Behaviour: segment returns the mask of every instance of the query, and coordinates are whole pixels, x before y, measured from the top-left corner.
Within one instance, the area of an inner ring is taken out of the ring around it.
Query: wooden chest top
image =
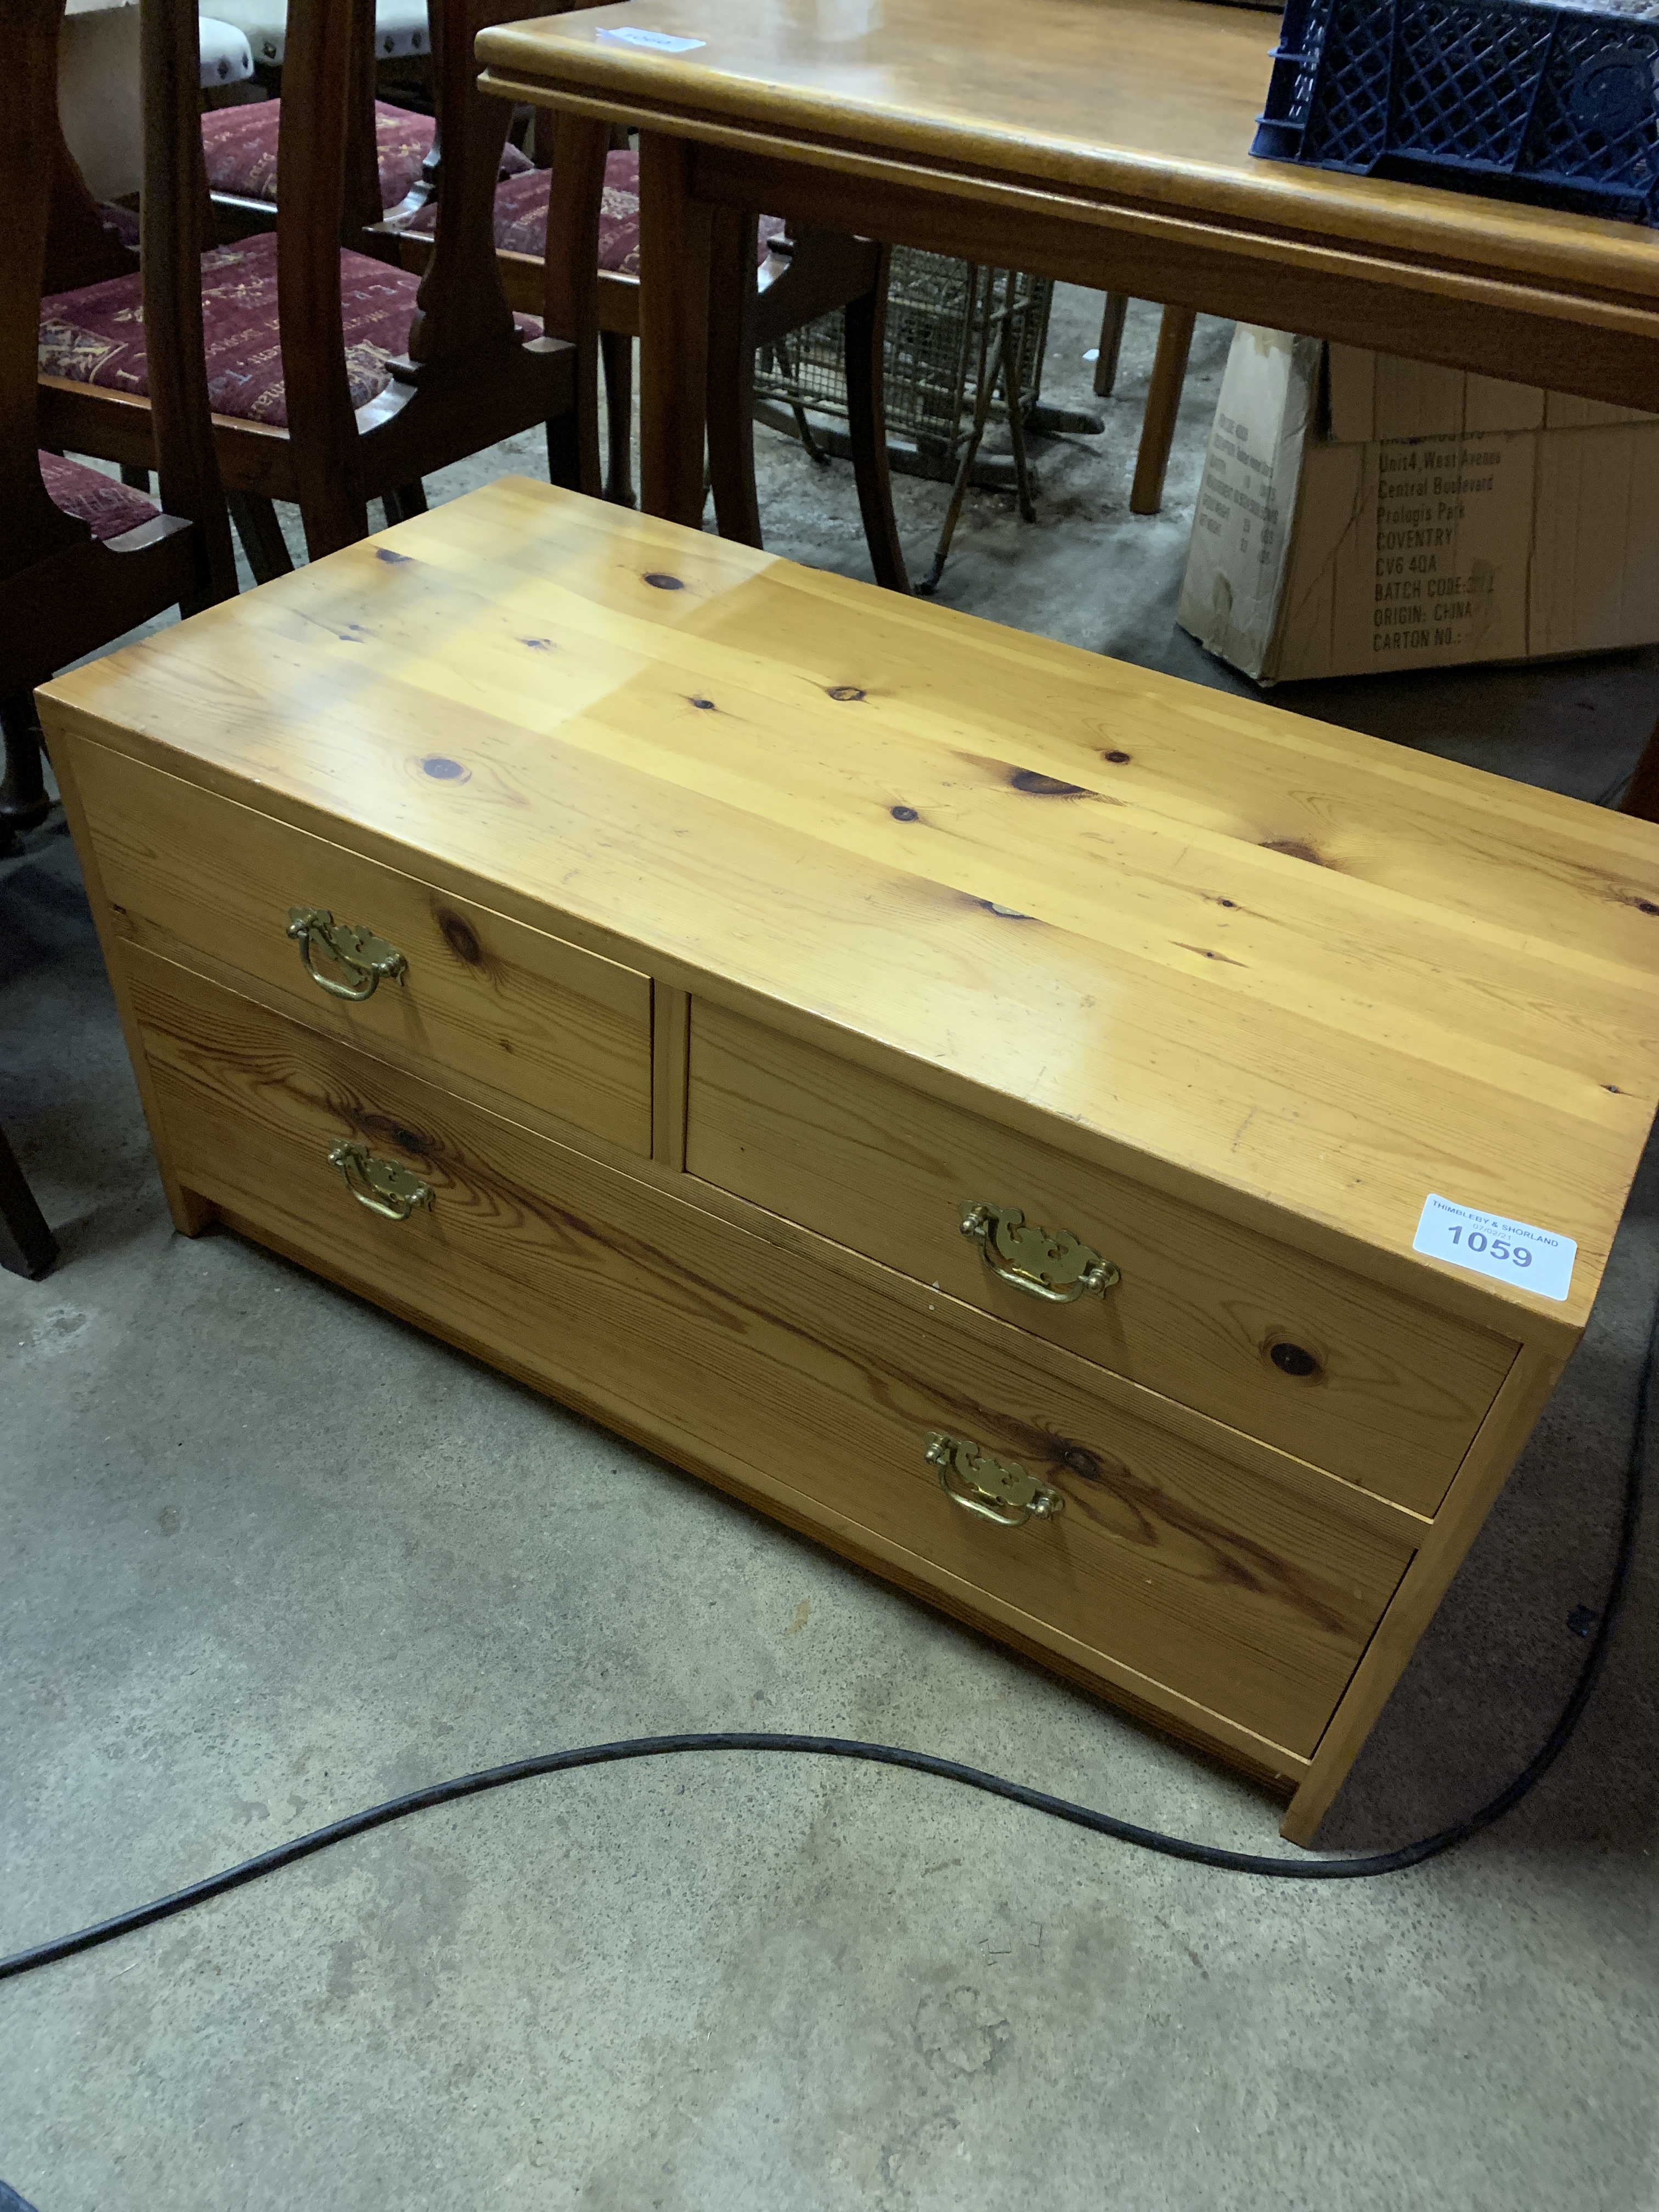
[[[506,480],[54,682],[49,690],[87,736],[740,1009],[755,1007],[982,1113],[1397,1279],[1432,1270],[1443,1304],[1498,1324],[1583,1326],[1655,1109],[1659,1066],[1659,830],[1566,799],[863,586],[517,478]],[[1414,1257],[1412,1241],[1430,1192],[1574,1238],[1580,1254],[1565,1304]]]

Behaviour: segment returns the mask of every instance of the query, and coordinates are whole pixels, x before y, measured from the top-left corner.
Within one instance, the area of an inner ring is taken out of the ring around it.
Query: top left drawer
[[[301,1002],[309,1019],[385,1059],[398,1060],[469,1097],[483,1086],[642,1156],[651,1152],[651,982],[646,975],[91,742],[73,745],[72,769],[117,932],[185,962],[194,953]]]

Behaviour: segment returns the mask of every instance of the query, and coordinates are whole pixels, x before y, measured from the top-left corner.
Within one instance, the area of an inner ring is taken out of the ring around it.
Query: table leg
[[[641,134],[641,501],[645,512],[694,527],[701,526],[704,503],[703,462],[709,293],[710,208],[690,198],[689,142],[648,131]]]

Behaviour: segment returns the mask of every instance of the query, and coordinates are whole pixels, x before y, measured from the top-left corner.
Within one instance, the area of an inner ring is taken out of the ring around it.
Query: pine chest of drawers
[[[1294,1794],[1285,1832],[1310,1838],[1582,1333],[1656,1103],[1659,834],[1649,825],[831,577],[526,482],[508,479],[56,682],[41,701],[177,1223],[192,1234],[216,1218],[583,1409],[1077,1679]]]

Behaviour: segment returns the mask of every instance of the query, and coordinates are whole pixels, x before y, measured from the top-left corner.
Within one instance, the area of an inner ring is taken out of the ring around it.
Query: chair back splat
[[[438,197],[435,247],[416,298],[404,352],[389,358],[390,387],[353,414],[341,311],[339,244],[362,245],[374,134],[372,0],[290,0],[278,154],[277,241],[283,359],[290,433],[309,549],[314,558],[365,533],[365,500],[538,421],[548,424],[551,474],[574,489],[599,489],[597,438],[584,479],[575,429],[584,349],[580,319],[550,337],[514,317],[507,300],[494,246],[494,195],[512,115],[509,104],[481,94],[473,44],[479,28],[500,12],[499,0],[430,0],[433,83],[441,161],[428,163],[427,179]],[[596,258],[603,172],[592,177],[570,221],[570,249],[589,270]],[[597,357],[597,306],[590,307],[586,350]],[[544,0],[520,12],[546,13]]]
[[[191,520],[199,540],[206,600],[234,597],[238,587],[229,522],[213,438],[204,349],[200,260],[211,233],[200,134],[199,17],[187,0],[140,0],[141,93],[145,132],[140,223],[144,319],[149,353],[149,393],[161,506],[167,514]]]
[[[509,104],[481,94],[474,43],[480,31],[495,25],[568,11],[580,0],[431,0],[437,133],[417,190],[388,215],[386,228],[395,233],[433,197],[439,202],[436,235],[424,266],[419,312],[409,350],[420,368],[437,373],[462,331],[508,330],[514,321],[495,248],[495,195],[512,111]],[[597,495],[603,483],[599,438],[599,228],[609,129],[566,119],[553,140],[541,297],[534,301],[548,339],[563,341],[574,350],[574,405],[563,417],[548,422],[551,480]],[[464,118],[465,131],[459,142],[453,124]]]
[[[420,375],[434,375],[476,346],[515,344],[519,329],[507,301],[495,248],[494,202],[503,150],[513,116],[509,103],[482,94],[473,45],[480,23],[495,13],[488,0],[430,0],[434,60],[433,87],[441,161],[437,172],[438,221],[434,257],[422,279],[408,352]],[[597,239],[598,196],[595,192],[593,222]]]
[[[0,71],[0,199],[9,216],[0,226],[0,578],[26,569],[53,548],[85,543],[91,532],[53,504],[44,486],[38,461],[35,319],[46,271],[55,180],[61,155],[65,185],[77,184],[56,120],[58,34],[64,0],[18,0],[9,30],[6,64]],[[80,193],[95,228],[95,212],[82,185]]]
[[[346,215],[347,145],[352,100],[362,95],[362,72],[353,66],[354,56],[371,47],[374,0],[289,0],[278,155],[277,294],[283,372],[293,464],[309,550],[313,559],[367,534],[367,498],[363,456],[346,366],[340,253]],[[198,129],[194,159],[203,161]]]

